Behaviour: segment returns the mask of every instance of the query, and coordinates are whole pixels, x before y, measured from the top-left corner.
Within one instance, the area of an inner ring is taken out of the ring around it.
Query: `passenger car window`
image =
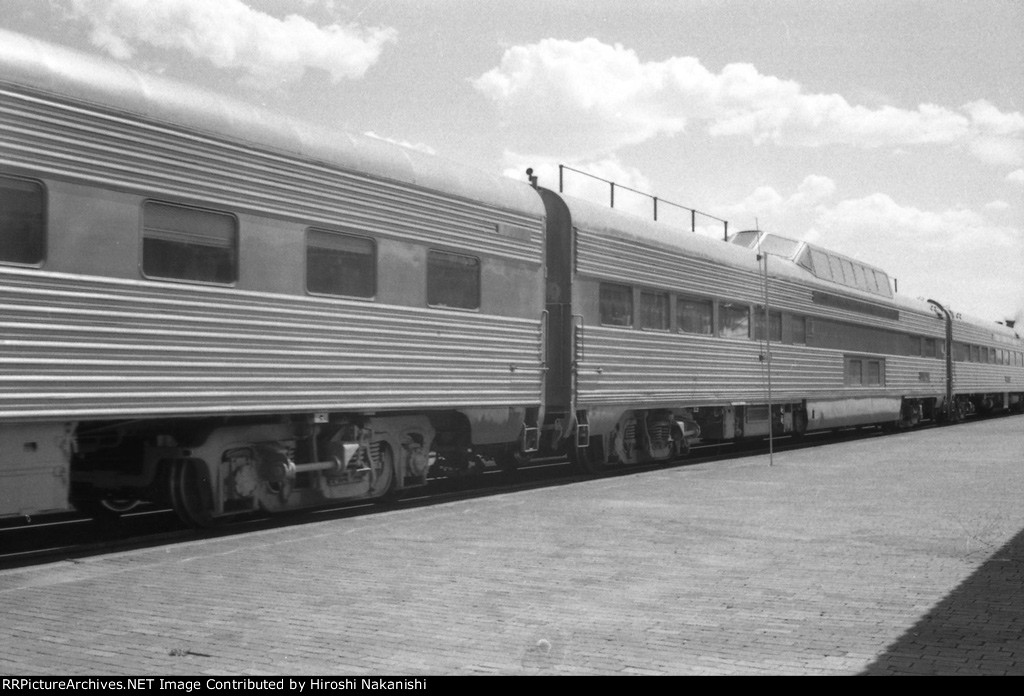
[[[0,176],[0,262],[30,265],[38,265],[43,262],[45,255],[45,199],[43,186],[36,182],[4,176]]]
[[[830,265],[832,278],[835,282],[846,285],[846,280],[843,271],[841,260],[837,257],[830,255],[828,257]]]
[[[678,298],[677,303],[677,319],[680,331],[691,333],[708,335],[712,334],[712,305],[711,301]]]
[[[480,260],[477,258],[433,250],[429,250],[427,268],[427,304],[431,306],[465,309],[480,309]]]
[[[376,247],[374,239],[312,228],[307,231],[307,290],[312,293],[368,298],[373,297],[376,293]]]
[[[670,326],[670,311],[668,293],[641,291],[641,328],[649,329],[668,330]]]
[[[633,300],[631,287],[621,285],[602,283],[599,288],[600,320],[602,324],[614,326],[633,326]]]
[[[768,336],[768,340],[776,342],[781,342],[782,338],[782,316],[780,312],[769,311],[769,316],[770,330]],[[754,332],[753,336],[755,340],[765,340],[765,319],[763,307],[757,307],[754,311],[754,320],[753,322]]]
[[[822,279],[833,280],[829,256],[823,252],[816,249],[811,249],[811,256],[813,263],[813,273]]]
[[[806,317],[800,316],[792,316],[792,342],[795,344],[806,344],[806,337],[807,333],[806,326],[807,322]]]
[[[736,303],[724,302],[720,304],[719,319],[719,336],[727,338],[748,338],[750,334],[750,309],[748,305]]]
[[[143,206],[143,251],[142,266],[144,275],[150,277],[224,284],[230,284],[237,280],[238,235],[236,219],[230,214],[171,204],[148,201]]]
[[[867,385],[881,385],[884,383],[883,362],[876,360],[867,361]]]
[[[863,362],[859,359],[849,359],[847,365],[847,385],[852,386],[861,386],[863,383]]]

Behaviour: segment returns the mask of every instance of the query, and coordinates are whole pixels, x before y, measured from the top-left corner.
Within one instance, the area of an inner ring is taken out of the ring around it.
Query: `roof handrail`
[[[669,201],[638,190],[615,183],[615,182],[563,164],[559,164],[559,193],[564,193],[564,170],[568,170],[608,184],[610,185],[610,207],[615,208],[615,187],[652,199],[653,203],[653,218],[656,222],[658,218],[658,202],[691,212],[691,232],[696,232],[696,216],[700,215],[723,223],[723,241],[728,241],[728,221],[696,209]]]

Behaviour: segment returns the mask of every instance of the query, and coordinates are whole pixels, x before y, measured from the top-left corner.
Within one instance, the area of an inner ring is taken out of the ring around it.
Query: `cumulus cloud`
[[[306,68],[319,68],[329,73],[333,81],[360,78],[378,59],[385,44],[395,38],[395,30],[388,28],[366,28],[351,24],[318,25],[301,16],[293,14],[281,19],[253,9],[240,0],[161,0],[155,3],[144,0],[71,0],[71,15],[91,24],[90,38],[94,45],[123,60],[131,59],[141,45],[185,52],[220,68],[241,69],[256,81],[270,79],[277,81],[299,79]]]
[[[609,46],[593,39],[576,42],[549,39],[537,44],[509,48],[498,66],[472,82],[476,88],[499,104],[506,118],[529,124],[535,139],[522,143],[528,151],[545,152],[545,143],[559,142],[560,147],[583,158],[605,154],[623,145],[642,142],[662,133],[675,133],[685,129],[688,117],[685,112],[669,113],[658,96],[664,92],[665,71],[642,64],[635,53],[619,45]]]
[[[899,280],[901,294],[933,297],[960,311],[984,318],[996,319],[1011,315],[1024,304],[1024,288],[1019,281],[1019,269],[1024,260],[1024,236],[1019,228],[993,223],[984,214],[967,209],[926,210],[898,203],[886,194],[876,193],[857,199],[847,199],[820,211],[807,239],[882,267]]]
[[[716,207],[715,214],[730,221],[730,228],[735,230],[753,228],[755,220],[764,229],[786,236],[799,236],[799,232],[807,228],[815,214],[825,210],[824,206],[836,191],[836,183],[828,177],[817,175],[806,176],[791,194],[783,195],[772,186],[760,186],[738,203]]]
[[[1024,114],[1004,113],[987,101],[976,101],[955,109],[925,103],[912,110],[887,105],[874,108],[850,104],[841,94],[807,94],[797,82],[759,73],[753,64],[727,64],[718,75],[692,57],[674,57],[658,62],[643,62],[635,52],[619,44],[608,45],[590,37],[578,42],[552,39],[507,49],[499,66],[478,77],[472,84],[498,105],[507,121],[529,124],[533,140],[523,144],[540,152],[546,140],[584,156],[600,156],[626,145],[644,142],[658,136],[680,133],[696,122],[714,136],[743,136],[757,143],[802,146],[842,144],[866,148],[936,145],[963,147],[985,161],[1001,164],[1024,161]]]
[[[1024,169],[1017,169],[1006,176],[1006,180],[1009,182],[1024,185]]]

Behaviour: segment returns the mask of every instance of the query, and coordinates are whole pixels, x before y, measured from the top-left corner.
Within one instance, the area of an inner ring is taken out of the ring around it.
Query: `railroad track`
[[[61,561],[75,562],[92,556],[194,540],[238,535],[275,527],[367,516],[398,509],[408,509],[513,492],[566,485],[601,477],[628,476],[670,467],[687,466],[768,453],[768,440],[701,445],[694,447],[686,458],[670,463],[660,462],[612,469],[596,475],[577,473],[566,460],[552,459],[534,462],[512,474],[490,469],[479,475],[434,480],[425,488],[412,490],[405,496],[392,502],[360,501],[303,511],[263,515],[254,514],[225,521],[211,529],[195,529],[185,526],[170,509],[142,507],[110,522],[98,522],[86,517],[68,514],[33,519],[29,523],[8,521],[0,529],[0,570]],[[778,452],[836,444],[861,439],[884,436],[885,432],[876,426],[808,434],[801,438],[781,437],[774,439],[773,451]],[[926,424],[916,430],[941,426]]]

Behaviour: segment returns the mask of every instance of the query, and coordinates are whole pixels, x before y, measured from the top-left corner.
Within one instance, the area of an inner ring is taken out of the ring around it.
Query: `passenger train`
[[[488,465],[512,468],[537,455],[566,455],[585,469],[677,458],[694,443],[876,424],[911,426],[924,419],[956,420],[973,411],[1020,409],[1024,395],[1024,343],[1011,327],[955,316],[940,304],[899,298],[884,271],[809,244],[746,230],[725,243],[651,222],[532,184],[477,172],[377,140],[328,132],[87,55],[3,31],[0,41],[0,516],[26,516],[74,508],[96,516],[120,514],[141,500],[170,505],[191,525],[249,512],[290,510],[344,500],[387,498],[443,472],[455,474]]]

